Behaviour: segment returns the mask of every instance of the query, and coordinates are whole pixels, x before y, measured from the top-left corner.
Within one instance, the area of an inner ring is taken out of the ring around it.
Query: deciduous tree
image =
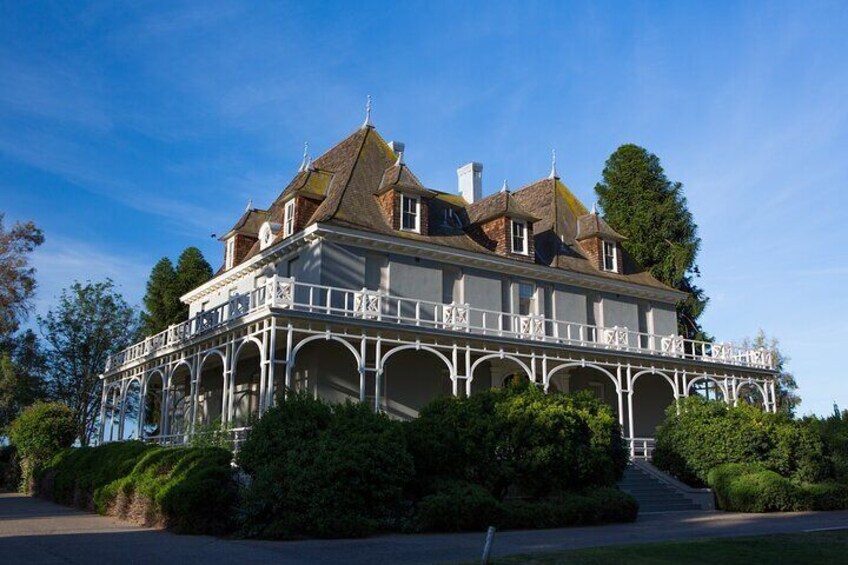
[[[682,335],[691,338],[705,338],[698,320],[708,301],[703,291],[693,282],[700,275],[696,261],[700,245],[697,228],[682,191],[682,184],[668,180],[657,156],[636,145],[626,144],[618,148],[607,161],[603,173],[603,180],[594,187],[606,219],[611,226],[628,238],[622,245],[633,259],[659,280],[670,286],[688,293],[689,297],[678,305],[679,329]]]
[[[43,317],[38,318],[41,331],[49,347],[47,354],[49,381],[52,396],[70,407],[74,412],[78,436],[82,445],[88,445],[94,433],[100,404],[101,381],[98,376],[104,368],[108,356],[126,347],[137,334],[138,316],[117,291],[112,281],[107,279],[103,282],[76,282],[62,292],[58,304]]]
[[[44,242],[43,232],[33,222],[15,223],[8,231],[3,224],[4,214],[0,212],[0,343],[18,329],[21,318],[28,314],[36,285],[35,270],[30,264],[30,256],[34,249]]]
[[[791,359],[780,351],[779,340],[773,337],[769,338],[761,328],[753,339],[745,339],[742,346],[748,349],[757,349],[764,348],[773,351],[776,356],[777,377],[775,381],[775,389],[778,411],[785,412],[792,416],[801,402],[801,398],[797,391],[798,387],[794,375],[786,367]],[[742,400],[748,400],[748,395],[743,395]],[[758,394],[756,390],[751,394]],[[751,400],[756,401],[753,397]]]

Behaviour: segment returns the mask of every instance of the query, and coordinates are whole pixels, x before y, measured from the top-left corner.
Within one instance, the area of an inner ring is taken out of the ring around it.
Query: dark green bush
[[[580,490],[591,487],[613,485],[620,476],[627,461],[619,426],[610,408],[590,395],[545,394],[531,384],[521,384],[502,389],[479,392],[467,398],[444,397],[422,408],[419,418],[406,425],[408,443],[415,462],[416,474],[415,491],[422,496],[433,492],[434,484],[441,481],[460,481],[480,485],[499,500],[512,490],[538,499],[559,492]]]
[[[711,469],[727,463],[756,463],[781,475],[791,477],[799,481],[818,482],[830,476],[830,468],[824,456],[824,446],[819,435],[811,427],[784,414],[767,413],[754,406],[744,405],[729,407],[724,402],[707,401],[699,397],[690,397],[679,403],[679,414],[675,405],[669,407],[665,420],[657,432],[657,443],[653,458],[654,464],[692,486],[703,486]]]
[[[196,533],[219,534],[228,530],[237,494],[237,490],[231,465],[232,453],[222,448],[154,447],[145,452],[128,475],[95,491],[94,498],[96,510],[101,513],[114,513],[122,516],[142,511],[144,524],[160,524],[178,533]]]
[[[826,458],[832,472],[834,480],[848,485],[848,411],[841,412],[835,408],[834,414],[826,418],[819,418],[813,417],[805,418],[804,422],[816,432],[822,440],[825,446]]]
[[[451,532],[462,531],[476,531],[485,530],[488,526],[499,524],[503,515],[500,502],[481,486],[466,482],[446,481],[437,488],[435,493],[423,497],[418,504],[417,518],[419,527],[425,531]]]
[[[802,486],[807,506],[812,510],[843,510],[848,509],[848,485],[843,483],[831,482],[808,484]]]
[[[12,445],[0,446],[0,489],[9,489],[16,490],[21,483],[21,470],[16,448]]]
[[[240,522],[243,535],[271,538],[287,538],[301,536],[334,537],[351,537],[367,535],[379,529],[391,519],[400,506],[404,487],[412,477],[413,468],[400,425],[381,414],[376,414],[365,404],[349,403],[332,406],[304,395],[292,395],[278,406],[269,410],[255,425],[239,454],[239,463],[253,481],[244,494]]]
[[[28,489],[30,480],[51,458],[63,449],[69,447],[75,439],[77,430],[73,411],[64,404],[38,402],[23,410],[10,426],[8,434],[11,442],[16,448],[21,465],[21,489]]]
[[[726,464],[714,468],[708,475],[708,484],[714,490],[720,508],[730,511],[749,512],[793,511],[806,509],[808,504],[804,491],[794,483],[774,472],[756,464]]]

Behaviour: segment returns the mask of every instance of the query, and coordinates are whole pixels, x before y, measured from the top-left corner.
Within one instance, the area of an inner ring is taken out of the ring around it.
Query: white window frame
[[[420,233],[421,229],[421,206],[420,197],[405,194],[401,194],[400,211],[400,230],[405,231]],[[404,227],[404,218],[407,213],[405,209],[405,202],[410,201],[414,202],[414,227]]]
[[[225,255],[225,269],[228,270],[234,267],[235,244],[235,236],[229,238],[226,242]]]
[[[286,202],[284,206],[283,231],[283,237],[286,238],[292,235],[294,231],[294,223],[295,201],[293,198]]]
[[[510,234],[510,244],[511,252],[517,254],[528,255],[528,230],[527,223],[523,221],[511,219]],[[516,226],[520,226],[522,234],[521,241],[522,239],[522,244],[520,248],[516,249]]]
[[[530,281],[522,280],[516,282],[516,292],[517,302],[515,310],[515,313],[522,316],[530,316],[538,314],[538,288],[536,284]],[[529,307],[528,312],[524,313],[521,312],[521,292],[522,286],[531,288],[529,300]]]
[[[604,271],[613,272],[619,272],[618,263],[618,250],[615,242],[607,240],[602,240],[602,267]],[[608,269],[607,262],[608,256],[612,261],[612,267]],[[606,253],[608,245],[612,252],[611,254]]]

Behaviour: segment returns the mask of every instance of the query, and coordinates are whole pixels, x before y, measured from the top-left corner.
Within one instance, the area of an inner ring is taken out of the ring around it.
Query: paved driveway
[[[85,513],[37,499],[0,492],[0,564],[112,563],[129,564],[178,563],[182,565],[220,563],[335,564],[426,564],[479,559],[484,534],[394,535],[373,537],[361,540],[316,540],[292,542],[268,542],[218,539],[204,536],[178,536],[161,531],[136,527],[110,518]],[[848,512],[806,513],[755,515],[721,513],[688,512],[644,515],[634,524],[551,530],[498,532],[492,553],[499,555],[621,544],[713,537],[792,532],[819,529],[848,528]]]

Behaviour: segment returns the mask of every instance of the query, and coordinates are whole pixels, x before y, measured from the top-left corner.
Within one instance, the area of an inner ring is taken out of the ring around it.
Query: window
[[[526,223],[520,221],[512,220],[512,241],[511,248],[512,252],[527,255],[528,253],[527,230]]]
[[[518,314],[524,316],[532,314],[535,314],[535,300],[536,290],[534,284],[527,282],[518,282]]]
[[[294,199],[287,201],[284,208],[283,233],[283,237],[286,238],[292,235],[294,230],[294,213],[295,203]]]
[[[419,198],[401,194],[401,229],[407,231],[420,232],[420,202]]]
[[[605,271],[618,272],[617,249],[615,242],[603,241],[603,267]]]
[[[226,241],[225,258],[225,268],[230,269],[234,266],[235,244],[235,237],[231,237]]]

